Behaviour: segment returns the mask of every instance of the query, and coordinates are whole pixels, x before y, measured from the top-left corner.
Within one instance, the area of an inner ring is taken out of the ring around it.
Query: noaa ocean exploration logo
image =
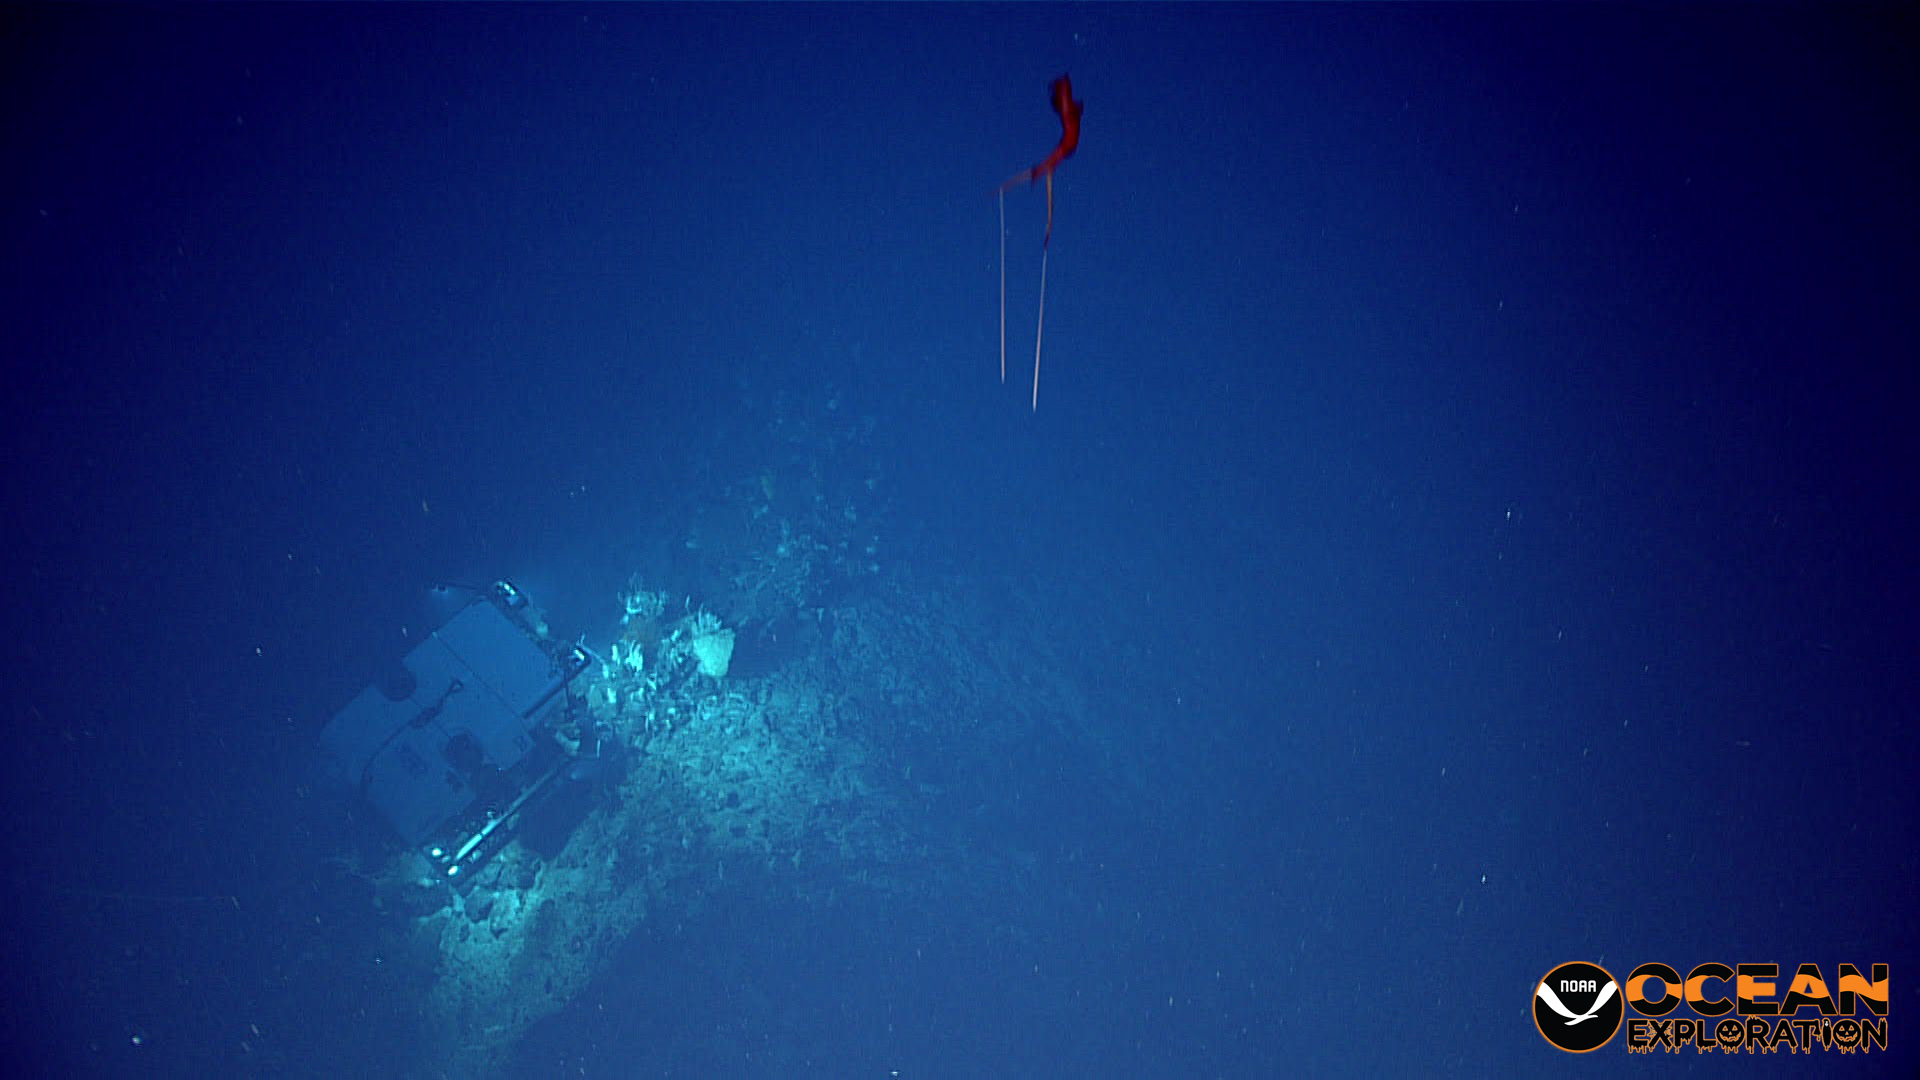
[[[1540,980],[1535,989],[1533,1009],[1536,1026],[1544,1038],[1555,1047],[1570,1053],[1586,1053],[1605,1045],[1618,1030],[1624,1014],[1624,1001],[1617,983],[1609,973],[1597,965],[1584,962],[1567,962],[1556,967]]]
[[[1794,1054],[1835,1051],[1845,1055],[1886,1051],[1889,1043],[1890,964],[1839,962],[1831,982],[1816,962],[1801,963],[1788,978],[1775,962],[1699,962],[1684,977],[1675,966],[1660,962],[1640,963],[1618,984],[1606,970],[1592,963],[1568,962],[1554,968],[1536,984],[1532,999],[1536,1028],[1556,1049],[1585,1054],[1606,1044],[1625,1025],[1624,1047],[1630,1054],[1679,1053],[1689,1046],[1699,1053]]]

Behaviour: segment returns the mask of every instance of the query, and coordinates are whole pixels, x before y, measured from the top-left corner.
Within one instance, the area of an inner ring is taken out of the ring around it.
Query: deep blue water
[[[12,8],[4,38],[5,551],[11,589],[7,1051],[37,1076],[414,1075],[406,981],[364,898],[324,872],[350,802],[319,777],[319,726],[406,643],[425,584],[513,577],[571,634],[606,636],[626,577],[641,568],[690,593],[708,572],[681,542],[689,521],[816,436],[826,402],[868,434],[818,452],[830,487],[879,476],[880,574],[974,596],[946,629],[962,640],[1051,641],[1045,677],[1082,688],[1097,721],[1080,741],[1041,731],[1017,754],[971,752],[967,717],[929,718],[883,750],[975,798],[905,823],[1024,873],[957,899],[794,906],[774,887],[716,891],[693,920],[636,936],[576,1003],[527,1034],[506,1075],[1138,1076],[1912,1073],[1914,823],[1920,266],[1912,16],[1885,7],[272,6]],[[1567,959],[1625,973],[1640,962],[1892,965],[1891,1056],[1560,1055],[1532,1027],[1532,987]],[[1045,91],[1065,71],[1086,108],[1081,147],[1056,172],[1038,411],[1028,408],[1044,189],[1006,193],[1008,382],[1001,384],[995,184],[1044,156],[1060,132]]]

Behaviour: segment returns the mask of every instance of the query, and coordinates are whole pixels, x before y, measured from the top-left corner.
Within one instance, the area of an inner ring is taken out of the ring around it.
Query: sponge
[[[734,644],[734,632],[721,626],[718,619],[702,611],[692,624],[689,648],[697,661],[699,669],[703,674],[716,679],[724,678],[728,671]]]

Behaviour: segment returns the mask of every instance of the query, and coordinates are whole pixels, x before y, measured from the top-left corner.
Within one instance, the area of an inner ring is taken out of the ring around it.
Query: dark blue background
[[[52,1075],[324,1074],[404,1058],[405,1025],[366,1019],[388,958],[358,954],[365,914],[313,884],[329,833],[312,779],[317,727],[400,643],[425,582],[513,576],[577,632],[603,627],[638,550],[678,533],[649,509],[731,463],[689,457],[739,418],[742,385],[835,386],[873,418],[904,534],[891,559],[1036,589],[1108,568],[1098,632],[1166,658],[1144,673],[1091,649],[1068,678],[1143,687],[1112,725],[1171,744],[1148,829],[1107,829],[1062,807],[1002,811],[1037,851],[1101,851],[1099,867],[1044,858],[1020,923],[887,910],[823,921],[741,899],[538,1032],[518,1071],[657,1076],[669,1045],[681,1072],[753,1075],[752,1059],[686,1056],[701,1032],[779,1030],[827,1075],[1543,1074],[1571,1068],[1527,1023],[1531,984],[1561,960],[1893,964],[1895,1057],[1911,1064],[1915,730],[1916,252],[1913,23],[1892,7],[13,7],[4,38],[5,529],[10,653],[8,1037]],[[1039,412],[1026,405],[1042,196],[1007,194],[1010,384],[999,384],[994,185],[1053,145],[1046,81],[1067,70],[1087,108],[1081,150],[1058,171]],[[1661,1075],[1752,1072],[1752,1059],[1630,1058],[1615,1045],[1580,1067]],[[1837,1056],[1762,1062],[1773,1073],[1877,1067]],[[1065,634],[1096,616],[1062,586],[1055,618]]]

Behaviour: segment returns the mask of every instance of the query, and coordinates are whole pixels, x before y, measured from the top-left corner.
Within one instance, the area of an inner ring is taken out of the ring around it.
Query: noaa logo
[[[1583,962],[1569,962],[1556,967],[1540,980],[1535,989],[1533,1007],[1536,1026],[1546,1040],[1561,1050],[1573,1053],[1585,1053],[1597,1049],[1609,1041],[1618,1030],[1624,1016],[1624,1001],[1619,987],[1610,974],[1596,965]]]

